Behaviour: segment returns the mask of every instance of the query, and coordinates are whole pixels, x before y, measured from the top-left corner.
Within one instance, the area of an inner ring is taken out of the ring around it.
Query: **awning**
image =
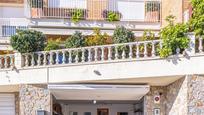
[[[149,92],[150,86],[148,85],[109,85],[83,84],[49,84],[48,87],[51,92],[55,97],[58,100],[128,100],[139,100],[145,95]]]

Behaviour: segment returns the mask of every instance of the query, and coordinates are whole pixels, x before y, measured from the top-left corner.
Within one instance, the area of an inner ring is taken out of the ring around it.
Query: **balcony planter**
[[[110,22],[115,21],[120,21],[120,20],[122,16],[120,12],[116,11],[112,11],[104,10],[102,16],[103,14],[103,18],[108,21]]]

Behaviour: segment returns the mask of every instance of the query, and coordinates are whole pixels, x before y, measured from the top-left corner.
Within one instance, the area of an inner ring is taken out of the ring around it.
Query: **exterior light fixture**
[[[93,104],[96,104],[98,102],[95,100],[93,100]]]

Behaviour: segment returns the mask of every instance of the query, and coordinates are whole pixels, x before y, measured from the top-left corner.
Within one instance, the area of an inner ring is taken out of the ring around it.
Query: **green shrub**
[[[155,36],[155,35],[152,31],[148,30],[145,30],[143,34],[142,39],[144,41],[148,40],[152,40],[156,39]]]
[[[76,31],[74,34],[65,41],[65,47],[68,48],[76,48],[85,46],[85,40],[81,32]]]
[[[113,37],[113,42],[117,44],[118,43],[124,43],[133,42],[135,38],[134,37],[134,33],[131,31],[122,26],[120,26],[116,27],[116,29],[114,30]]]
[[[195,32],[196,36],[201,37],[203,37],[204,39],[204,0],[191,0],[191,1],[193,8],[193,14],[191,19],[190,20],[190,25],[191,29]]]
[[[190,39],[189,41],[189,37],[188,39],[187,34],[188,30],[189,30],[187,25],[186,24],[182,24],[178,23],[179,24],[174,24],[174,21],[175,17],[173,16],[168,16],[166,20],[169,22],[168,26],[167,26],[161,30],[160,34],[161,40],[162,38],[163,45],[159,52],[161,57],[168,57],[168,56],[176,54],[176,49],[179,48],[181,52],[188,47]]]
[[[101,34],[101,33],[100,29],[96,28],[95,27],[93,34],[92,35],[87,37],[85,41],[87,46],[91,46],[102,45],[108,44],[107,41],[109,36],[105,33],[106,34]]]
[[[47,43],[46,47],[44,49],[45,51],[56,50],[60,48],[60,42],[61,44],[60,39],[56,39],[58,40],[49,40]]]
[[[41,32],[40,32],[33,30],[17,30],[17,34],[11,37],[10,42],[11,42],[11,46],[12,46],[14,50],[16,50],[21,53],[26,53],[38,51],[42,51],[44,49],[45,45],[44,42],[45,44],[45,35]]]

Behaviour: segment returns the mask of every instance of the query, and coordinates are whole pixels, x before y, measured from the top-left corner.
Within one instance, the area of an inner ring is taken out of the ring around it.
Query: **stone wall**
[[[176,18],[175,22],[181,23],[182,21],[183,23],[183,8],[182,10],[183,6],[183,0],[162,0],[162,12],[161,10],[162,14],[161,16],[162,20],[162,27],[164,27],[168,24],[165,20],[167,16],[172,15],[176,16]]]
[[[194,76],[188,77],[188,103],[187,101],[188,105],[188,115],[203,115],[204,113],[204,78],[203,76],[199,76],[195,75]]]
[[[21,115],[19,114],[20,110],[19,112],[19,105],[20,107],[19,103],[20,105],[19,94],[17,91],[15,94],[15,115]]]
[[[204,113],[204,77],[196,75],[189,75],[187,76],[182,78],[167,86],[160,87],[154,86],[153,85],[150,89],[150,92],[143,98],[145,99],[144,101],[145,107],[144,105],[145,111],[145,115],[153,115],[153,112],[154,108],[160,108],[161,114],[162,115],[203,115]],[[160,94],[161,98],[161,100],[159,104],[155,104],[154,101],[154,96]]]
[[[51,95],[46,85],[20,85],[20,91],[19,95],[20,101],[20,115],[36,115],[36,110],[37,110],[41,109],[46,111],[46,115],[51,115]]]
[[[165,115],[165,102],[164,104],[165,100],[165,94],[164,96],[165,92],[165,89],[166,91],[165,87],[154,86],[156,87],[152,87],[151,86],[150,91],[144,98],[144,115],[153,115],[153,112],[154,108],[160,108],[161,110],[161,115]],[[154,97],[155,95],[159,95],[161,96],[161,100],[159,104],[154,104]]]
[[[184,78],[182,78],[171,84],[166,87],[166,115],[187,115],[187,88],[188,90],[187,85],[187,80],[185,76]]]

